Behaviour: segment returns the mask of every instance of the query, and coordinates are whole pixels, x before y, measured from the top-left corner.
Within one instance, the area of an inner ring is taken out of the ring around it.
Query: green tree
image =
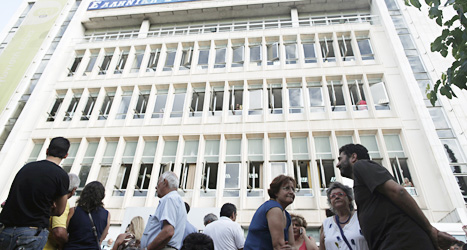
[[[429,17],[435,20],[437,24],[443,28],[442,34],[431,43],[431,52],[438,52],[445,58],[450,51],[455,60],[446,72],[442,73],[441,79],[437,80],[433,87],[427,85],[427,96],[434,107],[437,97],[438,92],[450,99],[457,97],[452,87],[456,86],[462,90],[466,90],[467,76],[467,34],[466,30],[467,26],[467,20],[466,16],[467,4],[467,0],[448,0],[442,5],[440,0],[424,0],[429,9]],[[456,13],[450,20],[443,22],[443,8],[453,8]],[[404,0],[406,5],[412,5],[420,10],[421,5],[419,0]]]

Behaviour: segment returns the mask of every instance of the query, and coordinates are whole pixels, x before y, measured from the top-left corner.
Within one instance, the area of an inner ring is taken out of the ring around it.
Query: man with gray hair
[[[49,234],[48,239],[45,246],[44,245],[44,250],[50,250],[63,249],[64,244],[68,241],[68,235],[66,225],[70,207],[68,201],[64,213],[60,216],[51,216],[49,220]],[[73,173],[68,174],[70,182],[68,190],[69,191],[68,195],[68,199],[72,197],[75,193],[80,183],[80,179],[77,175]]]
[[[204,225],[206,226],[212,222],[217,221],[218,219],[218,218],[215,214],[211,213],[210,213],[206,215],[205,214],[204,221]]]
[[[187,220],[187,214],[184,203],[177,191],[179,183],[177,175],[171,171],[167,171],[162,174],[159,179],[156,187],[157,195],[160,199],[159,204],[155,212],[155,214],[149,217],[145,230],[141,239],[141,248],[147,250],[165,250],[180,249],[182,246],[183,237],[185,229],[185,225]]]

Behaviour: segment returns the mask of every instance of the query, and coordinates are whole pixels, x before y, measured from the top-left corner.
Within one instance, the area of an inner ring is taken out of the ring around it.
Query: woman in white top
[[[320,234],[320,243],[319,250],[369,250],[368,245],[361,232],[357,215],[354,210],[352,189],[349,187],[338,182],[334,182],[327,190],[327,196],[331,211],[335,213],[335,216],[329,217],[323,222],[322,228]]]

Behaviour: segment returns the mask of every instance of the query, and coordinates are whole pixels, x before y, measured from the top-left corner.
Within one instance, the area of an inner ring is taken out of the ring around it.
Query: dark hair
[[[342,152],[349,157],[354,153],[356,153],[357,157],[357,159],[361,160],[364,159],[370,159],[368,152],[368,151],[363,145],[359,144],[349,144],[342,146],[339,150],[339,154],[343,153]]]
[[[201,233],[192,233],[185,237],[183,241],[183,245],[181,249],[179,250],[214,250],[214,244],[212,238],[205,234]]]
[[[233,214],[237,212],[236,206],[233,204],[229,203],[225,203],[221,208],[220,212],[220,216],[231,217]]]
[[[50,156],[57,157],[63,159],[67,154],[70,147],[70,143],[69,140],[63,137],[56,137],[51,140],[47,151],[47,155]]]
[[[291,220],[292,222],[297,221],[300,226],[306,228],[307,226],[307,222],[303,216],[296,214],[290,214],[291,218]]]
[[[189,213],[190,209],[190,205],[186,202],[184,202],[185,204],[185,206],[187,214]]]
[[[103,185],[99,182],[98,181],[94,181],[89,183],[84,187],[79,199],[77,201],[77,205],[87,212],[90,212],[99,207],[103,207],[103,203],[102,200],[104,199],[105,195],[105,189]]]
[[[270,187],[268,190],[268,196],[269,194],[270,198],[275,199],[277,198],[276,194],[280,191],[280,189],[286,182],[291,181],[293,182],[294,189],[296,186],[296,182],[294,178],[289,176],[284,175],[280,175],[273,179],[274,180],[270,183]]]
[[[330,186],[326,191],[328,203],[332,212],[335,212],[331,204],[330,197],[332,190],[337,189],[337,188],[342,189],[345,193],[349,200],[349,205],[350,211],[353,211],[354,209],[353,200],[353,195],[352,188],[339,182],[333,182]]]

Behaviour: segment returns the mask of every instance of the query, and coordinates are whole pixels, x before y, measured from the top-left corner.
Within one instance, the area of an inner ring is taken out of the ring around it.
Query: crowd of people
[[[370,160],[367,149],[360,144],[349,144],[340,148],[337,167],[343,176],[354,180],[354,189],[335,181],[326,191],[328,202],[333,215],[324,220],[320,230],[319,245],[313,237],[307,235],[307,223],[304,217],[298,214],[291,214],[285,209],[295,201],[296,181],[291,176],[280,175],[273,179],[268,190],[269,199],[257,209],[250,223],[246,240],[241,226],[237,222],[237,209],[234,204],[226,203],[221,207],[219,219],[215,214],[207,214],[203,219],[205,228],[202,234],[186,219],[191,207],[178,194],[179,179],[175,173],[168,171],[162,174],[158,180],[156,190],[160,199],[154,214],[149,217],[147,223],[139,216],[133,218],[123,234],[119,235],[112,246],[112,250],[236,250],[240,249],[251,250],[291,249],[302,250],[316,250],[419,249],[428,250],[467,249],[466,245],[448,234],[439,231],[431,225],[415,201],[402,185],[398,184],[386,168]],[[110,224],[110,213],[104,207],[105,188],[99,181],[92,181],[84,187],[74,207],[70,209],[67,200],[75,194],[80,182],[79,177],[74,174],[67,174],[58,164],[67,157],[70,144],[66,138],[58,137],[51,140],[45,160],[26,164],[16,175],[0,216],[0,250],[27,249],[63,249],[68,250],[87,249],[101,249],[102,243],[107,236]],[[354,207],[355,200],[358,212]]]

